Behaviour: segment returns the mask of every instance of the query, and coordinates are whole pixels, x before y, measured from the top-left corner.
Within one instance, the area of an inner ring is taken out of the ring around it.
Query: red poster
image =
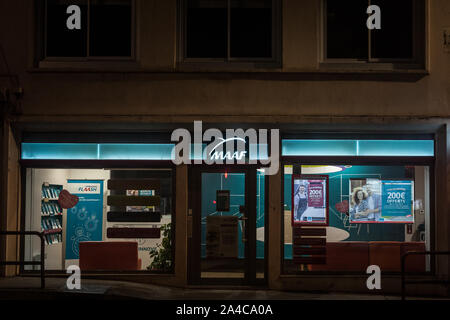
[[[324,207],[324,190],[323,185],[321,181],[309,181],[308,190],[308,207]]]
[[[59,205],[64,209],[68,209],[72,208],[77,204],[79,200],[78,196],[74,195],[73,195],[66,190],[65,189],[60,192],[58,200]]]

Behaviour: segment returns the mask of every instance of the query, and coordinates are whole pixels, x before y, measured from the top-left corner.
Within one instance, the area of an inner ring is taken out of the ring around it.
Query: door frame
[[[190,197],[189,214],[188,219],[192,220],[192,237],[188,237],[188,283],[194,285],[266,285],[267,275],[267,245],[265,242],[264,267],[264,279],[256,279],[256,230],[257,170],[259,167],[252,165],[196,165],[190,167],[190,180],[189,187]],[[245,236],[247,240],[245,243],[244,279],[226,278],[201,278],[201,224],[202,188],[201,177],[202,173],[224,173],[245,173],[245,203],[247,220],[245,230]],[[267,213],[267,197],[265,195],[264,212]],[[267,216],[265,213],[265,235],[267,235]],[[267,182],[265,182],[264,190],[266,195],[267,187]]]

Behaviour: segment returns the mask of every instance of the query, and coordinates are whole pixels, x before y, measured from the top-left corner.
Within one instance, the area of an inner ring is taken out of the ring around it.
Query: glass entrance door
[[[201,191],[202,195],[201,204],[201,278],[218,278],[245,279],[246,264],[248,254],[247,237],[248,216],[246,205],[246,174],[243,172],[201,172]]]
[[[256,169],[231,170],[209,169],[196,170],[193,194],[193,222],[191,267],[191,282],[209,284],[213,283],[230,284],[255,284],[259,281],[263,281],[265,265],[264,260],[264,180],[257,174]]]

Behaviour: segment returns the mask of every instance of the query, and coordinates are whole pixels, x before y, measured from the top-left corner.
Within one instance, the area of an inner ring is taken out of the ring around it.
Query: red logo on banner
[[[308,207],[324,207],[324,191],[323,184],[320,182],[317,183],[313,181],[310,181],[308,188]]]
[[[68,209],[72,208],[77,204],[79,200],[78,196],[70,194],[67,190],[62,190],[59,195],[58,202],[60,206],[64,209]]]

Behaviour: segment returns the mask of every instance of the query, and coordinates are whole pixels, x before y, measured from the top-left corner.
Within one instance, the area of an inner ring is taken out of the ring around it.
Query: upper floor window
[[[44,46],[40,49],[44,59],[61,58],[72,58],[76,60],[92,58],[96,59],[117,57],[122,58],[132,58],[134,54],[134,0],[44,0],[43,5],[43,40]],[[69,29],[66,24],[71,14],[66,12],[70,5],[77,5],[80,9],[81,24],[79,29]]]
[[[280,13],[279,1],[275,0],[182,0],[181,5],[180,41],[181,46],[180,59],[184,62],[208,61],[213,62],[277,62],[279,57],[278,51],[280,39],[279,32]]]
[[[344,60],[350,62],[381,62],[423,64],[425,43],[424,30],[424,0],[418,0],[335,0],[324,0],[324,25],[323,32],[324,36],[323,55],[323,60],[327,62],[340,61]],[[370,5],[377,5],[381,10],[381,29],[369,29],[366,24],[368,18],[367,9]]]

